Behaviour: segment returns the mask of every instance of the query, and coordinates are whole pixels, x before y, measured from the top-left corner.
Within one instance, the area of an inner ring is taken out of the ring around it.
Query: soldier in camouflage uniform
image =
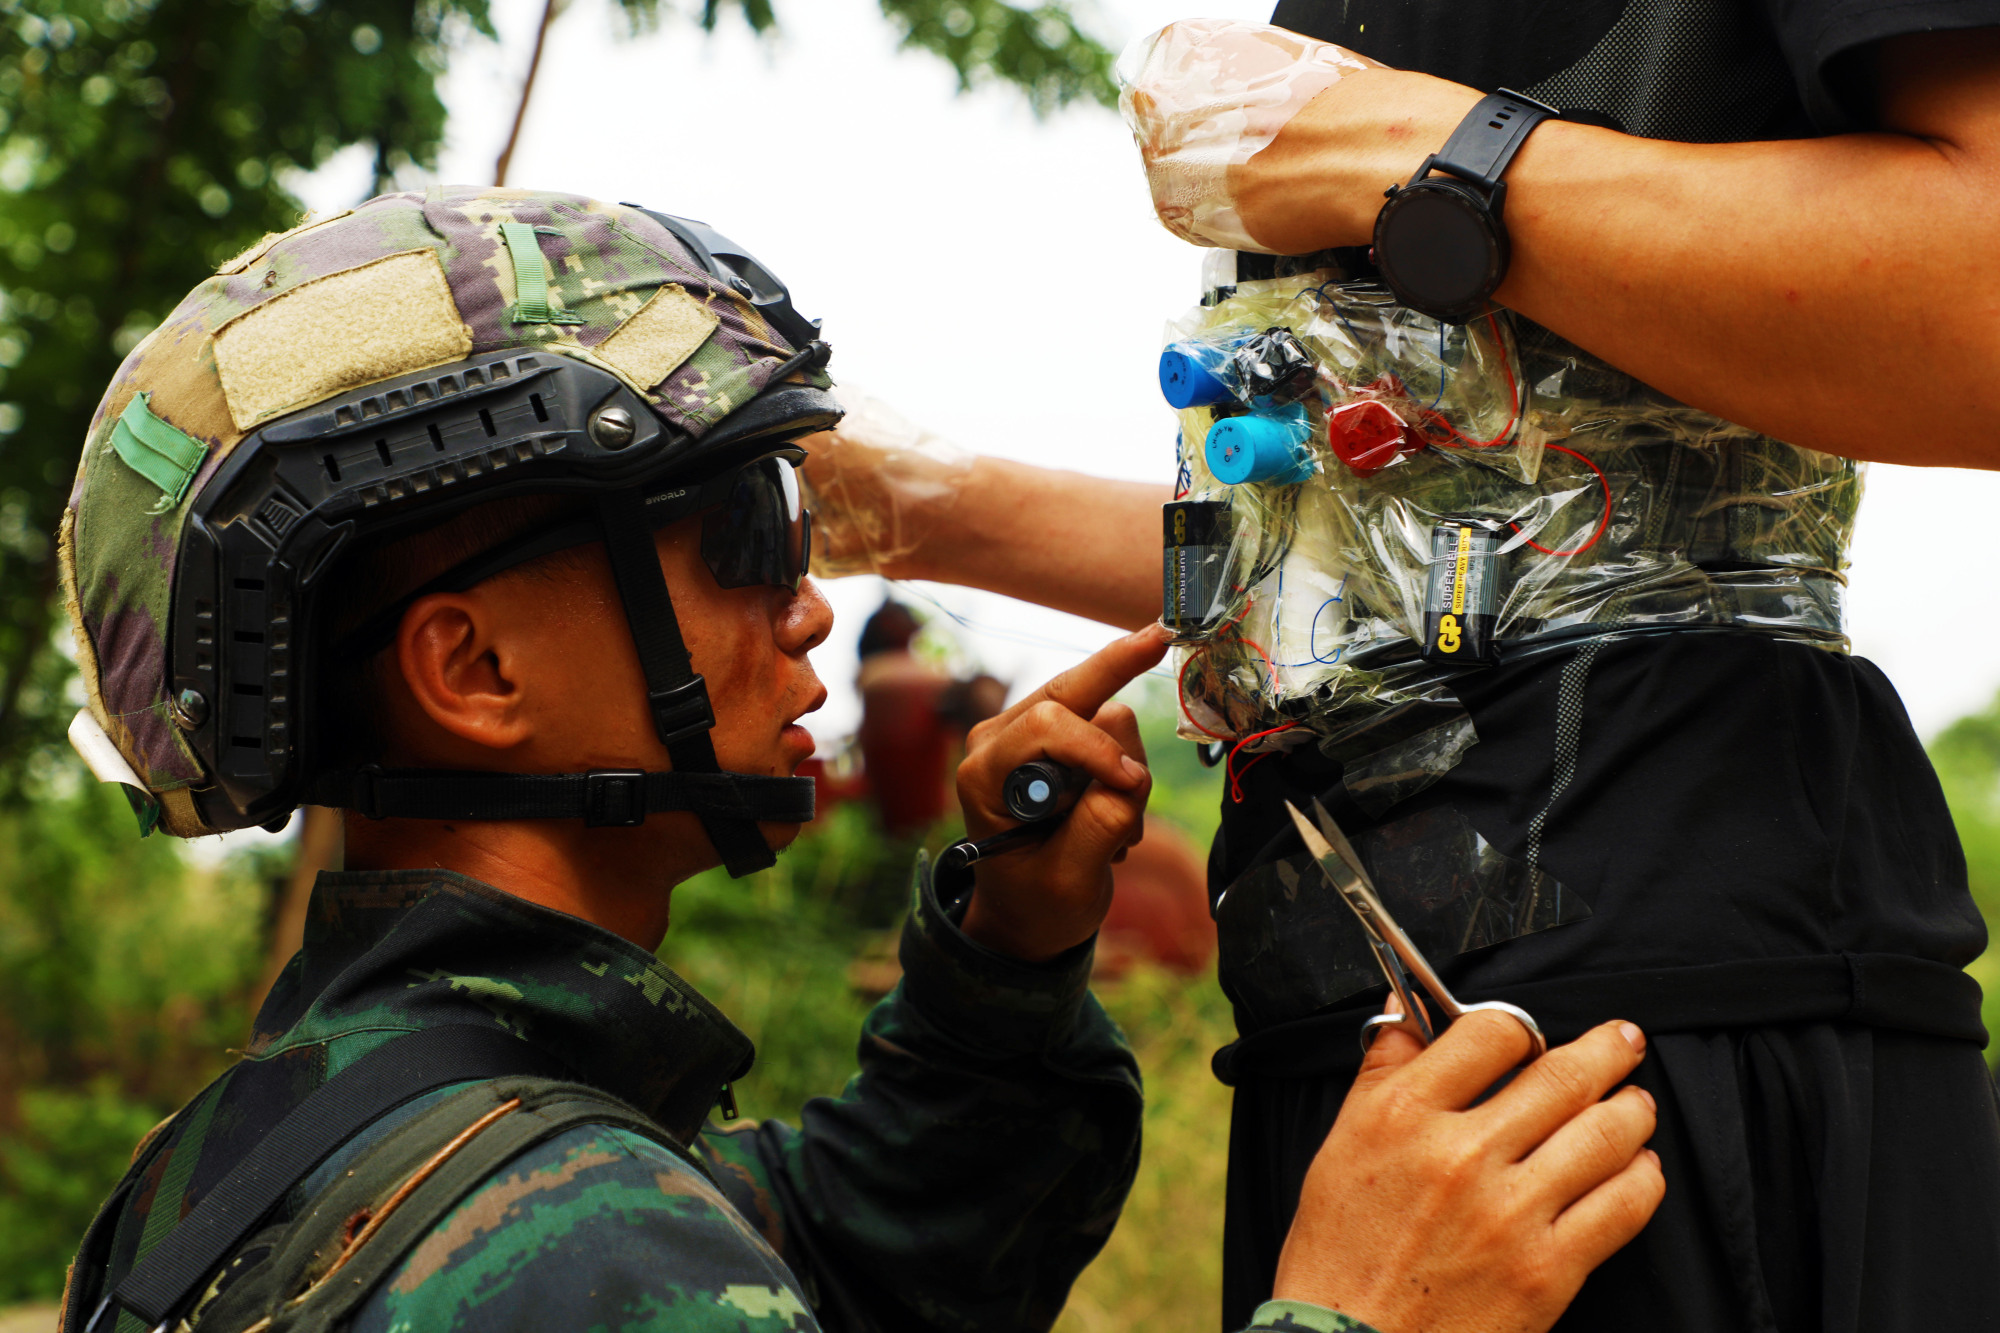
[[[1003,828],[999,781],[1013,765],[1046,754],[1099,780],[1050,840],[945,886],[920,862],[901,944],[903,980],[866,1020],[857,1079],[786,1126],[709,1120],[754,1054],[738,1029],[655,957],[673,883],[720,860],[737,873],[765,864],[811,812],[794,772],[812,746],[793,722],[823,695],[804,660],[831,620],[804,574],[810,531],[791,473],[800,437],[833,422],[821,344],[768,271],[704,226],[636,208],[526,191],[438,191],[387,196],[256,246],[199,287],[127,360],[98,411],[60,535],[65,587],[89,701],[71,736],[99,776],[127,788],[143,827],[188,836],[279,819],[303,801],[347,807],[349,870],[321,877],[303,946],[263,1007],[244,1058],[143,1143],[72,1271],[63,1328],[143,1330],[128,1283],[287,1115],[397,1042],[442,1029],[499,1034],[633,1109],[634,1121],[570,1128],[497,1167],[386,1264],[346,1319],[351,1328],[1045,1329],[1110,1232],[1137,1165],[1141,1086],[1130,1052],[1085,985],[1113,857],[1138,834],[1148,783],[1132,716],[1106,700],[1164,650],[1152,630],[1122,640],[976,732],[959,783],[971,832]],[[1568,1169],[1556,1187],[1510,1186],[1521,1151],[1481,1173],[1431,1133],[1519,1057],[1510,1035],[1466,1022],[1421,1060],[1385,1039],[1373,1059],[1388,1079],[1375,1123],[1356,1096],[1349,1142],[1301,1200],[1301,1277],[1259,1325],[1333,1333],[1361,1325],[1318,1304],[1332,1259],[1414,1291],[1434,1272],[1321,1204],[1366,1178],[1378,1209],[1453,1217],[1487,1238],[1439,1248],[1468,1274],[1509,1272],[1524,1237],[1605,1180],[1628,1187],[1617,1244],[1644,1220],[1646,1110],[1631,1096],[1595,1102],[1638,1058],[1610,1028],[1548,1058],[1476,1115],[1539,1142],[1581,1113],[1623,1156]],[[159,1324],[200,1329],[288,1328],[294,1306],[248,1321],[231,1293],[376,1150],[464,1089],[451,1082],[394,1106],[325,1156]],[[1544,1328],[1566,1301],[1561,1277],[1506,1307]],[[377,1234],[365,1209],[346,1221],[335,1269]],[[1609,1251],[1602,1236],[1547,1266],[1576,1277]],[[1496,1297],[1468,1275],[1459,1314],[1491,1315]],[[1524,1198],[1543,1222],[1498,1241]]]

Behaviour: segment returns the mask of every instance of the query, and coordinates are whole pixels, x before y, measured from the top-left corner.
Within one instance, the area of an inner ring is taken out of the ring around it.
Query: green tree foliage
[[[380,177],[404,164],[432,164],[446,117],[435,83],[443,68],[448,18],[486,28],[485,0],[411,4],[401,0],[0,0],[0,374],[0,664],[0,772],[17,781],[25,742],[60,725],[59,709],[27,717],[25,690],[49,644],[55,568],[50,541],[92,410],[123,355],[212,267],[265,232],[292,226],[300,206],[282,185],[288,171],[315,167],[348,143],[372,144]]]
[[[1113,54],[1080,27],[1068,4],[1048,3],[1026,9],[999,0],[880,0],[881,13],[902,32],[904,46],[928,51],[948,61],[958,76],[961,92],[992,81],[1021,89],[1039,114],[1080,100],[1115,106],[1116,89],[1110,76]],[[725,9],[735,9],[756,33],[775,31],[781,18],[772,0],[702,0],[694,16],[705,30],[715,30]],[[656,26],[663,7],[660,0],[619,0],[635,31]]]
[[[219,871],[193,865],[171,839],[134,839],[130,812],[116,792],[38,758],[30,765],[38,798],[27,808],[0,809],[0,1302],[52,1298],[61,1288],[63,1269],[97,1204],[117,1180],[139,1135],[211,1078],[248,1033],[246,991],[258,972],[271,866],[247,857]]]
[[[293,226],[300,210],[285,181],[350,145],[367,145],[384,189],[403,168],[433,168],[446,118],[436,85],[455,41],[492,35],[487,0],[0,0],[0,801],[19,799],[25,754],[61,734],[64,660],[50,649],[56,576],[52,537],[93,408],[121,359],[206,272],[265,232]],[[1109,52],[1082,32],[1061,3],[1021,9],[997,0],[881,0],[908,44],[946,58],[965,87],[994,82],[1017,86],[1039,112],[1076,100],[1110,101]],[[730,8],[759,33],[781,20],[771,0],[702,0],[687,16],[712,29]],[[656,0],[615,0],[636,31],[674,10]]]
[[[962,90],[991,79],[1021,88],[1039,113],[1083,99],[1114,106],[1117,92],[1111,77],[1112,54],[1081,29],[1065,5],[1049,4],[1026,10],[994,0],[880,0],[883,13],[902,29],[905,45],[927,50],[945,58],[958,73]]]
[[[1991,929],[2000,928],[2000,697],[1984,711],[1964,717],[1940,733],[1929,749],[1950,805],[1966,858],[1971,891]],[[1989,1031],[2000,1032],[2000,951],[1991,947],[1969,970],[1982,985],[1986,995],[1984,1016]],[[1988,1047],[1989,1060],[2000,1062],[2000,1043]]]

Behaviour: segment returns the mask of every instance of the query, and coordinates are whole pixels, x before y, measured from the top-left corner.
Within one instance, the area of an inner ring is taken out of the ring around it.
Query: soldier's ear
[[[505,630],[503,607],[479,588],[467,593],[437,593],[420,599],[405,612],[395,642],[395,662],[401,685],[415,711],[432,726],[461,742],[489,749],[508,749],[528,739],[533,729],[524,702],[519,655]]]

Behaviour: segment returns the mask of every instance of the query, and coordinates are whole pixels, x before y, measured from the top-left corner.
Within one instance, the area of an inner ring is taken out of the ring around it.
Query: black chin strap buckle
[[[696,674],[682,684],[649,693],[649,704],[657,735],[662,744],[669,746],[687,737],[711,730],[715,724],[715,717],[703,676]]]
[[[585,776],[585,799],[584,820],[586,827],[637,827],[644,823],[647,817],[646,774],[639,770],[600,770],[590,770]]]

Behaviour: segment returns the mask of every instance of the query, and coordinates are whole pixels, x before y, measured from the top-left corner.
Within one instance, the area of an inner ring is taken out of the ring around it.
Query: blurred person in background
[[[886,834],[899,839],[919,839],[957,807],[948,780],[972,728],[1003,709],[1007,687],[993,676],[979,672],[959,680],[916,655],[910,646],[923,625],[909,607],[890,599],[868,618],[858,641],[860,668],[856,684],[864,712],[854,740],[863,757],[862,784]],[[1207,912],[1201,860],[1186,836],[1149,815],[1144,836],[1113,862],[1113,899],[1101,930],[1096,966],[1101,975],[1120,975],[1135,962],[1146,961],[1183,973],[1200,973],[1214,957],[1215,933]],[[863,907],[870,924],[887,924],[902,907],[900,880],[894,893],[880,893],[882,911]]]
[[[972,728],[999,713],[1005,705],[1007,685],[982,671],[958,677],[917,653],[912,645],[924,625],[908,606],[887,599],[865,623],[857,645],[859,668],[855,682],[863,712],[854,740],[862,756],[866,787],[884,832],[899,839],[921,834],[954,809],[949,779]]]

